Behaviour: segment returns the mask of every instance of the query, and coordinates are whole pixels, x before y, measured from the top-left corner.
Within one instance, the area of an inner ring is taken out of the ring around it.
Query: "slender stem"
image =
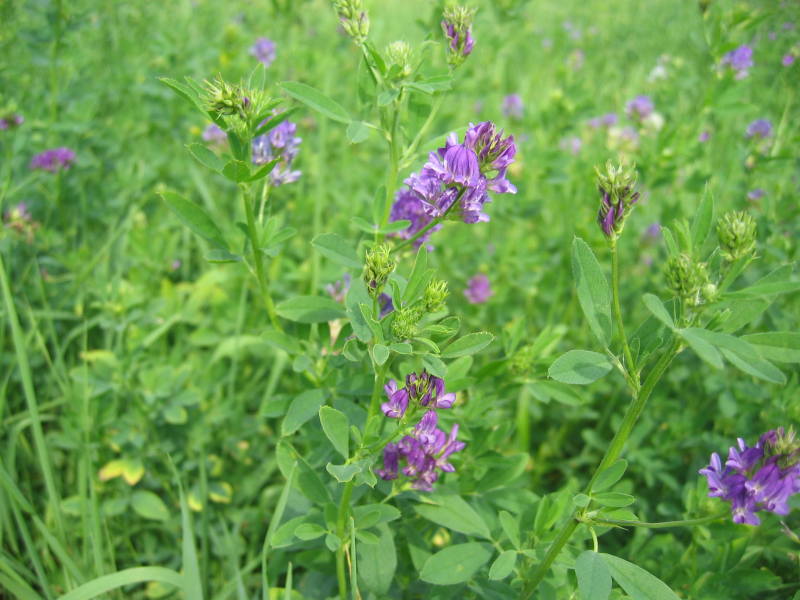
[[[443,93],[437,95],[433,105],[425,121],[412,142],[407,148],[403,154],[401,161],[401,167],[405,167],[415,152],[421,140],[422,136],[426,133],[442,105],[445,97]]]
[[[337,517],[337,535],[340,540],[340,544],[336,554],[336,568],[340,600],[347,600],[347,582],[345,570],[345,551],[348,544],[345,535],[345,525],[349,514],[350,502],[354,485],[354,479],[345,484],[339,506]]]
[[[622,345],[626,363],[626,368],[631,375],[634,381],[638,383],[635,364],[624,329],[619,297],[619,271],[617,247],[615,239],[610,246],[611,253],[612,283],[613,310],[616,323]]]
[[[679,341],[675,339],[650,372],[638,394],[635,394],[624,416],[623,421],[611,442],[604,456],[584,490],[585,494],[589,495],[596,480],[600,473],[617,460],[634,426],[644,409],[651,393],[671,362],[679,346]],[[528,581],[520,597],[524,600],[530,597],[547,574],[552,564],[578,525],[577,514],[573,514],[563,526],[559,534],[549,548],[545,556]]]
[[[253,203],[254,201],[246,186],[240,186],[246,216],[248,236],[252,252],[253,261],[256,273],[260,293],[264,302],[271,323],[275,329],[282,332],[282,328],[278,320],[276,311],[269,290],[264,270],[263,257],[257,232],[256,227]]]
[[[462,187],[457,197],[441,216],[434,219],[413,236],[392,249],[392,253],[397,252],[412,244],[422,237],[431,229],[443,221],[453,209],[457,205],[459,204],[461,199],[467,188]]]
[[[730,511],[724,513],[693,519],[662,522],[644,522],[633,520],[595,519],[591,519],[591,524],[619,526],[620,527],[638,527],[654,529],[695,526],[723,519],[730,516]]]

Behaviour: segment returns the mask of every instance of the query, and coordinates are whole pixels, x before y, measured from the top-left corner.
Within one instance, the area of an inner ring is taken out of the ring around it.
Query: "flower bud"
[[[756,242],[756,225],[754,219],[747,213],[743,211],[730,211],[718,220],[717,227],[718,238],[722,257],[731,262],[754,253]]]
[[[417,335],[417,324],[421,317],[420,311],[415,307],[404,307],[397,311],[394,319],[392,323],[392,333],[398,339],[403,340],[412,338]]]
[[[399,66],[399,77],[402,78],[408,77],[412,73],[411,58],[411,47],[406,41],[395,41],[387,46],[386,51],[386,55],[390,64]]]
[[[435,312],[439,310],[443,307],[445,300],[449,294],[447,282],[442,280],[434,280],[429,283],[424,292],[423,301],[426,312]]]
[[[601,195],[601,204],[598,214],[598,222],[605,235],[610,239],[615,240],[623,230],[625,220],[639,197],[639,192],[635,191],[635,186],[637,179],[637,173],[634,166],[621,165],[615,166],[608,160],[603,173],[595,166],[598,188]]]
[[[474,10],[461,6],[448,6],[443,13],[442,28],[449,42],[448,63],[454,67],[459,66],[471,52],[474,46],[474,40],[472,36],[471,28]]]
[[[205,81],[206,94],[205,97],[205,103],[209,110],[225,116],[229,116],[238,115],[244,119],[251,100],[246,97],[238,86],[231,85],[218,76],[213,82]]]
[[[389,276],[394,270],[396,266],[396,261],[391,257],[389,245],[381,244],[367,251],[365,268],[363,277],[371,296],[376,297],[379,295]]]
[[[366,41],[369,31],[369,19],[367,13],[363,9],[363,4],[362,0],[332,0],[333,7],[336,11],[343,29],[347,35],[360,45]]]
[[[710,293],[716,294],[716,289],[707,288],[710,283],[705,263],[696,262],[688,254],[680,254],[669,259],[666,266],[666,276],[668,285],[673,292],[691,305],[696,306],[707,300],[706,295]]]

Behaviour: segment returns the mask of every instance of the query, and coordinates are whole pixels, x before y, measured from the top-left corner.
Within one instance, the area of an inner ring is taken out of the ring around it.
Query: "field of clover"
[[[794,0],[189,0],[4,0],[0,7],[0,598],[27,600],[153,599],[226,600],[540,599],[545,600],[800,600],[800,158],[800,2]]]

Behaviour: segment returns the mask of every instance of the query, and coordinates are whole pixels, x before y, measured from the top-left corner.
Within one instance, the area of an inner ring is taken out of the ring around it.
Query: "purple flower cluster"
[[[594,129],[598,129],[602,127],[610,127],[616,125],[618,122],[618,118],[617,114],[612,112],[607,114],[592,118],[587,121],[587,123],[590,127]]]
[[[627,103],[625,108],[627,116],[632,119],[637,121],[641,121],[652,115],[654,108],[654,104],[651,98],[646,95],[640,95]]]
[[[388,442],[383,451],[383,467],[376,472],[383,480],[394,480],[399,476],[401,461],[405,463],[401,472],[412,480],[412,489],[431,491],[441,472],[451,472],[455,470],[449,459],[452,454],[463,449],[466,444],[456,439],[459,427],[456,423],[448,434],[438,428],[438,414],[435,409],[448,409],[455,403],[455,394],[444,392],[444,381],[424,371],[420,374],[412,373],[406,377],[406,387],[398,389],[396,381],[392,380],[384,387],[388,400],[380,407],[388,418],[404,419],[408,410],[409,416],[413,415],[418,407],[428,409],[413,430],[396,443]]]
[[[791,496],[800,492],[800,447],[793,430],[785,431],[782,427],[762,435],[754,447],[748,447],[742,438],[738,438],[738,446],[730,447],[727,461],[723,465],[718,454],[713,452],[709,465],[698,472],[707,478],[709,489],[709,497],[719,497],[731,503],[733,522],[754,525],[760,524],[760,519],[755,513],[763,510],[785,516],[789,511],[788,501]]]
[[[494,293],[491,288],[488,277],[484,274],[477,274],[468,281],[467,287],[464,291],[464,295],[471,304],[478,304],[485,303]]]
[[[475,223],[490,220],[483,210],[484,204],[490,201],[489,192],[502,193],[516,193],[516,187],[506,179],[507,168],[515,161],[516,149],[513,136],[504,137],[503,131],[497,131],[493,123],[487,121],[476,125],[470,124],[463,143],[459,143],[455,133],[448,136],[445,146],[429,154],[429,159],[420,172],[411,174],[404,182],[409,188],[397,192],[390,217],[391,221],[406,219],[411,220],[411,225],[399,235],[407,240],[427,226],[434,218],[443,218],[453,213],[466,223]],[[418,245],[428,238],[428,234],[417,241]]]
[[[626,187],[615,201],[610,193],[600,188],[601,198],[601,204],[598,214],[598,222],[607,237],[611,237],[625,216],[630,207],[638,201],[640,193],[638,192]]]
[[[227,134],[216,124],[212,123],[207,126],[202,133],[202,139],[206,142],[214,144],[221,144],[227,141]]]
[[[518,119],[523,117],[524,109],[524,105],[521,96],[516,93],[505,96],[502,105],[502,113],[508,118],[516,118]]]
[[[74,151],[66,147],[60,147],[41,152],[33,157],[29,165],[31,169],[45,170],[53,173],[71,168],[76,156]]]
[[[0,118],[0,131],[12,129],[18,127],[24,123],[24,118],[22,115],[14,113],[16,114],[11,114],[4,117]]]
[[[773,128],[771,121],[767,119],[757,119],[748,125],[746,132],[746,138],[753,138],[764,139],[771,136]]]
[[[474,39],[472,35],[471,27],[459,27],[458,24],[446,19],[441,21],[442,30],[449,41],[450,52],[466,57],[471,53],[474,47]]]
[[[302,139],[296,136],[296,123],[285,120],[265,134],[254,138],[252,144],[252,159],[254,164],[259,165],[265,164],[276,159],[280,160],[271,171],[270,176],[272,185],[277,186],[297,181],[301,175],[301,171],[291,169],[292,163],[298,152]],[[270,120],[266,119],[261,125]]]
[[[743,45],[730,51],[724,55],[721,61],[721,65],[730,67],[735,73],[735,79],[742,79],[748,76],[749,70],[754,65],[753,58],[753,51],[751,47],[747,45]]]
[[[276,57],[276,46],[275,42],[265,37],[259,37],[250,49],[250,54],[262,63],[265,67],[269,67],[274,61]]]

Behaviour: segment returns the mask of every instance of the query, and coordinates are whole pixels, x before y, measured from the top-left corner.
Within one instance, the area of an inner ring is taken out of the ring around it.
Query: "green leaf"
[[[441,354],[442,358],[455,358],[469,355],[477,353],[491,343],[494,338],[493,335],[487,332],[476,332],[464,336],[454,341],[443,350]]]
[[[339,483],[345,483],[350,481],[359,473],[363,471],[363,465],[360,463],[351,463],[340,465],[335,465],[329,462],[326,466],[326,469],[330,475],[334,477]]]
[[[414,509],[424,518],[455,531],[469,535],[475,535],[491,540],[489,529],[481,516],[460,496],[452,494],[438,494],[430,498],[437,504],[417,504]]]
[[[575,568],[578,582],[579,594],[580,600],[607,600],[611,592],[612,582],[610,573],[608,567],[601,556],[595,552],[588,550],[580,554],[575,563]]]
[[[356,552],[358,561],[358,580],[364,589],[375,594],[380,597],[385,597],[394,580],[397,563],[397,559],[393,535],[388,525],[382,523],[377,526],[378,536],[378,543],[367,547],[358,545]]]
[[[250,166],[243,161],[234,159],[226,163],[222,170],[222,174],[231,181],[238,183],[245,182],[251,179],[251,175]]]
[[[169,518],[169,511],[161,498],[152,492],[144,490],[136,490],[131,497],[131,505],[137,514],[145,518],[150,519],[164,521]]]
[[[678,331],[680,335],[695,352],[700,358],[717,369],[723,369],[723,364],[722,357],[715,347],[710,343],[704,339],[703,335],[698,335],[697,331],[705,331],[695,328],[686,328]]]
[[[592,495],[593,500],[603,506],[612,507],[617,508],[627,506],[635,502],[635,497],[627,494],[616,492],[601,492]]]
[[[597,259],[589,246],[581,238],[574,238],[572,246],[572,266],[579,302],[589,325],[592,331],[604,347],[608,346],[613,333],[611,314],[611,289]]]
[[[349,419],[345,414],[336,409],[329,406],[322,406],[319,411],[319,418],[324,432],[337,452],[347,459],[349,455]]]
[[[351,121],[347,127],[346,134],[348,141],[353,144],[356,144],[366,140],[369,135],[370,129],[367,123],[360,121]]]
[[[503,530],[506,535],[514,546],[517,549],[521,548],[521,542],[519,532],[519,524],[518,520],[505,510],[501,510],[498,516]]]
[[[427,268],[427,251],[424,245],[418,249],[412,271],[402,297],[402,303],[407,304],[415,300],[421,294],[431,277]]]
[[[653,294],[644,294],[642,299],[648,309],[653,315],[655,317],[665,325],[672,330],[675,330],[675,325],[672,317],[664,306],[661,300]]]
[[[663,582],[647,571],[630,562],[612,555],[601,553],[600,557],[604,560],[613,578],[633,600],[679,600],[677,595]]]
[[[741,339],[752,345],[763,358],[777,362],[790,363],[800,363],[800,333],[784,331],[785,332],[771,332],[750,334],[742,336]]]
[[[318,90],[308,85],[298,82],[284,82],[279,85],[292,97],[332,120],[344,123],[350,123],[352,119],[345,109],[336,102]]]
[[[619,481],[624,474],[628,464],[626,460],[622,459],[619,459],[599,474],[594,484],[592,489],[596,491],[601,491],[610,488]]]
[[[311,389],[303,392],[293,399],[286,416],[283,421],[281,427],[281,436],[291,435],[305,423],[314,417],[318,412],[325,399],[324,393],[318,389]]]
[[[214,246],[227,251],[228,247],[220,230],[205,210],[198,205],[174,192],[165,191],[160,193],[162,198],[185,225],[190,228],[193,232],[206,240]]]
[[[349,243],[336,233],[324,233],[315,237],[311,243],[322,255],[346,267],[360,269],[362,265],[358,258],[355,250],[351,247]]]
[[[82,585],[59,597],[59,600],[91,600],[118,588],[151,581],[164,583],[185,591],[184,576],[173,570],[160,567],[135,567],[96,578]]]
[[[474,542],[470,542],[447,547],[426,559],[419,577],[424,581],[436,585],[452,585],[465,582],[477,572],[488,561],[492,554],[484,545]]]
[[[301,523],[294,531],[294,535],[300,539],[306,541],[312,540],[321,537],[327,533],[326,529],[319,525],[314,523]]]
[[[329,298],[317,296],[297,296],[286,300],[276,305],[276,311],[278,315],[289,320],[304,323],[315,323],[331,321],[345,316],[345,312],[342,308],[340,304]]]
[[[368,305],[371,301],[366,286],[361,277],[356,277],[351,283],[345,299],[346,312],[351,324],[356,337],[363,342],[367,343],[372,340],[373,332],[369,323],[362,313],[360,307],[361,304]]]
[[[382,344],[376,344],[373,348],[373,357],[375,362],[379,367],[385,363],[389,356],[390,351],[388,347]]]
[[[205,145],[197,143],[193,143],[193,144],[186,146],[190,153],[197,162],[214,172],[221,173],[224,166],[224,161],[216,154]]]
[[[571,350],[557,358],[551,365],[548,371],[548,376],[559,382],[576,385],[585,385],[600,379],[612,369],[612,364],[605,355],[585,350]]]
[[[235,254],[223,249],[216,248],[211,250],[206,254],[205,259],[209,262],[218,264],[238,262],[242,261],[242,256]]]
[[[423,354],[422,359],[423,365],[427,371],[434,375],[443,379],[447,377],[447,367],[443,361],[433,354]]]
[[[587,495],[583,493],[578,493],[572,498],[573,505],[579,508],[584,508],[588,506],[591,502],[591,498]]]
[[[514,550],[506,550],[499,555],[490,568],[489,575],[489,579],[494,580],[501,580],[510,575],[514,568],[517,558],[517,552]]]
[[[701,328],[690,328],[692,335],[714,346],[736,367],[742,371],[755,377],[779,384],[785,384],[785,376],[779,369],[766,360],[759,357],[756,349],[747,342],[729,334],[709,331]]]
[[[702,247],[711,230],[713,220],[714,206],[714,200],[713,195],[708,184],[706,185],[703,197],[693,218],[691,226],[691,234],[693,250],[698,253]]]

